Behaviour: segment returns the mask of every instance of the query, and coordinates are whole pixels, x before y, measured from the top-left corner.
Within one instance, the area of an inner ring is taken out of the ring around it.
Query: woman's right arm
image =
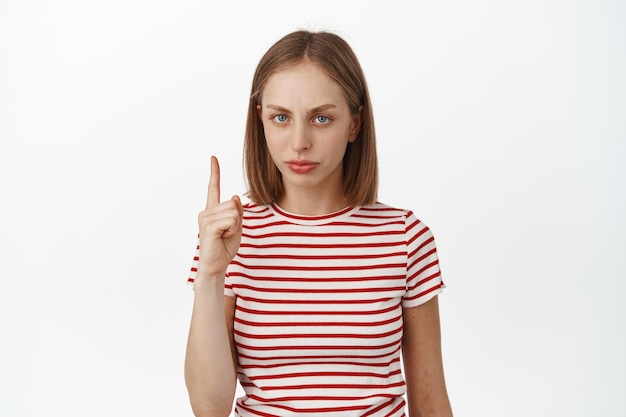
[[[228,417],[231,412],[237,383],[236,372],[236,359],[233,337],[233,322],[236,299],[224,296],[223,282],[219,285],[219,280],[198,285],[197,277],[194,286],[194,303],[188,340],[185,362],[185,379],[193,412],[196,417]]]
[[[238,250],[241,238],[243,209],[239,198],[235,196],[230,200],[220,204],[219,171],[218,160],[212,157],[210,178],[206,209],[199,214],[200,253],[197,273],[194,282],[194,302],[185,359],[185,379],[193,411],[196,417],[228,417],[231,411],[237,383],[236,370],[236,358],[233,334],[235,299],[224,295],[224,282],[226,269]]]

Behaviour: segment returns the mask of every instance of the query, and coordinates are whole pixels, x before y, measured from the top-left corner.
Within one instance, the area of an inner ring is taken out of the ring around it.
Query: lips
[[[304,160],[291,160],[286,162],[286,165],[294,172],[300,174],[305,174],[310,172],[318,166],[318,163],[312,161]]]

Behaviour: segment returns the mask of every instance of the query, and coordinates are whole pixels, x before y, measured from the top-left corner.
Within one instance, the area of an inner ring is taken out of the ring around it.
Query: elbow
[[[216,407],[208,404],[200,405],[196,405],[192,404],[192,409],[195,417],[229,417],[231,412],[231,407]]]
[[[232,411],[236,387],[234,384],[225,384],[210,383],[194,380],[187,371],[185,377],[190,404],[194,417],[229,417]]]
[[[233,398],[225,395],[223,390],[219,395],[211,395],[210,392],[195,392],[191,391],[189,397],[192,410],[195,417],[229,417],[233,407]]]

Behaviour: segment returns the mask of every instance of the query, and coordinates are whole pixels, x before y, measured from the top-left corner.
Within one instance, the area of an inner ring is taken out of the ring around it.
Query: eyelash
[[[314,122],[315,120],[319,124],[324,125],[328,124],[332,120],[329,116],[323,115],[318,115],[313,118]],[[287,122],[288,117],[284,114],[278,114],[270,118],[279,124],[283,124]],[[321,121],[318,119],[322,118],[326,120],[325,121]],[[282,121],[278,119],[280,118],[284,118]]]
[[[328,124],[331,120],[328,116],[322,115],[318,115],[317,117],[316,115],[314,119],[317,119],[323,118],[327,120],[325,122],[321,122],[318,120],[318,123],[323,124]]]
[[[281,124],[286,122],[287,118],[287,116],[283,114],[279,114],[274,116],[273,115],[272,120],[273,120]],[[284,119],[285,120],[281,121],[278,119],[280,118],[283,117]]]

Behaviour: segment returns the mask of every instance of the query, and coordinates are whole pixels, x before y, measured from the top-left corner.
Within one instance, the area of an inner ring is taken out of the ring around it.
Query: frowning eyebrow
[[[331,103],[327,103],[313,108],[309,110],[308,109],[308,114],[314,114],[318,113],[338,107],[336,105]],[[264,107],[287,114],[291,114],[290,110],[281,106],[273,104],[269,104]]]

